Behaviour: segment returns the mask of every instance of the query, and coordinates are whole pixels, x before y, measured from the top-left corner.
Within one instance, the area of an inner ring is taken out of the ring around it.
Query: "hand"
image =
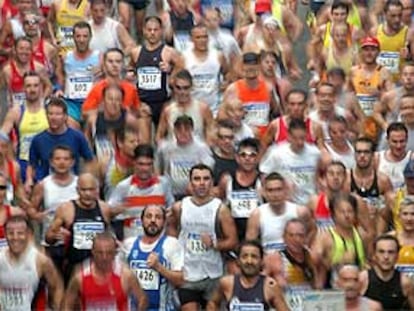
[[[171,67],[169,63],[167,62],[161,61],[159,64],[159,69],[160,67],[161,71],[168,73],[171,71]]]
[[[213,248],[214,244],[214,242],[212,238],[209,234],[205,233],[202,233],[201,236],[201,240],[206,247],[207,248]]]
[[[158,254],[154,252],[151,252],[148,257],[147,259],[147,263],[148,267],[152,268],[153,269],[158,270],[159,261]]]
[[[55,236],[55,239],[58,240],[64,241],[71,235],[70,231],[65,228],[61,227],[59,231]]]
[[[33,182],[28,180],[29,179],[27,179],[24,185],[24,187],[23,187],[26,193],[26,194],[30,196],[32,191],[33,186]]]
[[[64,92],[61,90],[57,90],[54,94],[54,96],[59,98],[64,97]]]

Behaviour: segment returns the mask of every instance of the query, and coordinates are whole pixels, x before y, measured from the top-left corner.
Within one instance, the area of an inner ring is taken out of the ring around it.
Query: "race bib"
[[[95,301],[88,301],[87,299],[86,303],[86,307],[85,310],[92,311],[109,311],[118,310],[116,302],[112,300],[106,301],[99,300]]]
[[[142,68],[138,68],[137,72],[138,80],[138,87],[143,90],[159,90],[161,89],[162,73],[160,69],[156,67],[140,67]]]
[[[93,84],[93,76],[91,75],[83,75],[85,76],[78,75],[80,76],[70,77],[68,79],[68,94],[67,94],[70,99],[85,99],[92,88]]]
[[[202,243],[201,237],[199,234],[191,233],[189,233],[187,240],[187,246],[186,244],[187,249],[191,254],[196,255],[203,255],[205,252],[206,254],[207,249],[203,242]]]
[[[96,234],[100,233],[104,231],[104,223],[100,222],[78,222],[73,225],[73,248],[80,250],[90,250],[92,247],[93,240]]]
[[[189,33],[186,31],[177,31],[174,36],[174,48],[180,52],[184,52],[188,48],[189,42],[191,42]]]
[[[271,242],[269,243],[265,243],[264,245],[264,249],[266,253],[273,253],[284,250],[286,246],[285,247],[285,243],[281,242]]]
[[[59,43],[60,47],[72,47],[74,46],[73,35],[73,27],[71,26],[68,26],[64,27],[59,27],[58,30],[58,39],[60,40]]]
[[[231,193],[231,213],[234,218],[248,218],[253,210],[258,207],[258,198],[256,192],[252,191],[236,191]]]
[[[193,79],[194,89],[203,90],[210,90],[214,88],[217,81],[217,76],[213,74],[209,73],[203,73],[205,74],[199,73],[201,74],[195,74],[193,75]]]
[[[400,53],[398,52],[385,51],[381,51],[377,58],[377,64],[383,66],[389,70],[391,74],[397,74],[399,73],[400,63]]]
[[[145,261],[138,260],[134,260],[130,262],[130,268],[134,271],[141,286],[144,290],[159,290],[159,284],[160,278],[159,274],[156,270],[149,268],[148,267]]]
[[[240,302],[236,303],[236,302],[230,304],[229,309],[231,311],[264,311],[264,306],[262,303],[258,303]]]
[[[23,135],[25,136],[21,137],[19,147],[19,159],[28,161],[29,159],[29,152],[31,143],[33,139],[36,134],[33,134],[29,135]]]
[[[377,99],[377,97],[373,95],[358,94],[355,96],[357,96],[359,104],[365,115],[366,116],[372,116],[373,112],[373,106]]]
[[[268,125],[269,121],[269,119],[270,107],[268,103],[262,102],[251,102],[247,104],[244,104],[243,106],[246,113],[244,117],[245,122],[250,126],[264,126]]]
[[[17,105],[21,106],[25,104],[26,98],[26,94],[23,92],[15,92],[17,93],[12,93],[11,99],[12,101],[12,105]]]
[[[4,310],[8,310],[21,309],[25,306],[28,306],[30,311],[30,303],[28,300],[27,292],[26,294],[27,289],[23,288],[1,288],[0,291],[0,295],[1,309]]]

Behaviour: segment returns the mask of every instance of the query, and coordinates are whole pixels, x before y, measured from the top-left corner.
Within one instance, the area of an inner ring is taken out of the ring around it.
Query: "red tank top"
[[[49,68],[49,64],[47,59],[44,47],[44,41],[43,37],[41,37],[38,43],[38,44],[33,52],[32,57],[33,60],[38,62],[44,65],[46,67],[44,68]]]
[[[285,122],[283,117],[278,117],[279,123],[279,129],[278,133],[275,137],[274,141],[277,143],[283,142],[287,140],[288,134],[288,128]],[[308,118],[305,119],[306,129],[306,142],[310,143],[314,144],[317,140],[313,137],[311,127],[312,129],[312,121]]]
[[[4,206],[6,213],[6,218],[4,223],[8,220],[11,216],[11,207],[8,205],[4,205]],[[0,225],[0,239],[5,239],[5,231],[4,224],[3,225]]]
[[[113,310],[128,310],[128,298],[122,287],[120,273],[121,268],[119,264],[114,266],[114,268],[110,276],[108,281],[103,284],[98,284],[93,277],[91,269],[91,263],[89,260],[83,263],[81,271],[82,275],[81,286],[81,294],[82,310],[96,309]]]
[[[10,89],[13,93],[19,93],[24,92],[24,80],[23,75],[20,74],[17,69],[16,65],[14,61],[10,61],[11,68]],[[30,71],[35,71],[35,67],[33,58],[30,61]]]
[[[315,218],[317,219],[326,218],[330,218],[331,216],[330,210],[326,204],[326,197],[325,193],[320,193],[319,195],[317,204],[315,212]]]

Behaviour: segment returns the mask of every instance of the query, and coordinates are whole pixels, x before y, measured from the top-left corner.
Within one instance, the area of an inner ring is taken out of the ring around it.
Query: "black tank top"
[[[237,180],[236,176],[236,172],[235,172],[230,175],[232,179],[232,187],[231,192],[235,191],[235,192],[244,190],[251,191],[253,191],[252,190],[257,192],[256,186],[259,178],[260,178],[259,173],[256,178],[250,185],[244,186],[240,184]],[[248,218],[234,218],[238,235],[239,241],[241,241],[245,239],[246,229],[247,231],[247,224]],[[232,207],[230,202],[230,204],[230,210]],[[256,205],[259,205],[259,201],[258,204]]]
[[[175,33],[176,32],[185,32],[189,34],[195,23],[194,22],[194,16],[192,12],[191,11],[187,11],[186,17],[182,18],[177,16],[174,12],[170,12],[170,18],[171,26]]]
[[[401,283],[401,276],[399,271],[395,270],[392,278],[388,281],[384,281],[379,278],[376,273],[374,269],[368,269],[368,287],[364,295],[369,298],[380,302],[385,310],[409,310],[409,307],[407,303],[407,298],[403,294]]]
[[[124,126],[125,120],[125,116],[126,112],[125,109],[122,109],[121,116],[116,120],[107,120],[104,118],[104,114],[101,110],[98,114],[95,127],[96,127],[96,131],[95,136],[99,138],[103,137],[108,138],[108,131],[115,130],[116,130]]]
[[[250,288],[244,288],[241,284],[240,279],[240,275],[236,274],[234,277],[234,281],[233,292],[231,300],[228,302],[227,307],[230,311],[232,308],[232,306],[236,307],[238,303],[255,303],[263,305],[264,310],[268,310],[271,308],[265,300],[264,293],[264,287],[266,276],[260,274],[258,280],[254,286]],[[243,310],[243,307],[239,306],[241,307],[234,309],[237,310]]]
[[[237,163],[235,159],[227,159],[220,157],[212,148],[212,152],[215,163],[213,171],[214,185],[217,186],[219,182],[221,177],[224,173],[228,173],[233,176],[234,175],[237,168]]]
[[[70,242],[68,250],[68,259],[70,266],[81,262],[90,256],[91,252],[92,240],[96,234],[105,230],[106,224],[101,212],[99,203],[97,200],[95,208],[91,209],[87,209],[79,207],[75,200],[71,200],[75,208],[75,214],[73,223],[70,229],[71,234],[70,238]]]
[[[159,64],[162,60],[161,55],[165,45],[162,44],[153,51],[149,51],[143,44],[138,58],[136,62],[137,84],[140,100],[145,102],[150,105],[154,102],[164,102],[168,100],[167,83],[167,72],[160,71]],[[160,73],[162,77],[159,77]]]
[[[350,171],[351,177],[351,192],[355,192],[356,193],[360,196],[364,198],[380,197],[379,196],[380,194],[378,186],[377,175],[376,171],[374,171],[374,177],[373,182],[370,187],[369,189],[361,188],[360,189],[356,182],[353,174],[353,170]]]

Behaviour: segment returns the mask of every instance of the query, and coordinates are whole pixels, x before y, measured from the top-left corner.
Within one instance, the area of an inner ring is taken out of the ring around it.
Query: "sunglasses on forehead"
[[[25,25],[31,25],[29,26],[35,25],[39,23],[39,20],[37,19],[26,19],[28,20],[24,20],[23,23]]]

